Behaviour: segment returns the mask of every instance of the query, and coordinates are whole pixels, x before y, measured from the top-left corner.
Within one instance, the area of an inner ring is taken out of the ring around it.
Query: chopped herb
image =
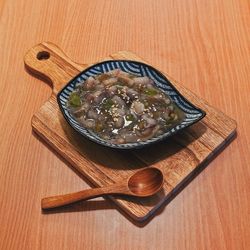
[[[135,117],[131,114],[127,115],[126,116],[126,120],[129,121],[135,121]]]
[[[114,106],[114,102],[110,99],[105,99],[107,100],[104,100],[103,104],[103,108],[107,110],[109,110],[112,106],[113,104]]]
[[[79,94],[75,92],[72,92],[69,97],[69,104],[75,107],[79,107],[81,104],[81,100]]]
[[[146,95],[153,96],[155,95],[159,92],[157,90],[153,89],[146,88],[145,90],[144,88],[144,92]]]

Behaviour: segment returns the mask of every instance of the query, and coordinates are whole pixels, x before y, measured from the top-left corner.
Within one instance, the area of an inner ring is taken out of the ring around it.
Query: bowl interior
[[[74,78],[58,93],[57,98],[58,103],[61,110],[65,118],[70,125],[77,131],[82,135],[95,142],[100,144],[114,148],[126,149],[143,147],[150,144],[164,139],[176,133],[182,129],[191,125],[202,119],[205,115],[204,111],[196,107],[180,94],[177,90],[171,83],[162,73],[155,69],[151,66],[140,62],[124,60],[114,60],[110,61],[106,61],[93,65],[85,70],[79,74]],[[75,120],[75,118],[68,112],[66,104],[70,94],[78,85],[83,83],[88,77],[93,76],[107,72],[118,68],[129,73],[139,76],[147,76],[153,80],[156,86],[168,95],[185,114],[184,120],[161,135],[150,139],[146,141],[132,143],[120,144],[114,144],[107,141],[101,138],[94,132],[85,128]]]

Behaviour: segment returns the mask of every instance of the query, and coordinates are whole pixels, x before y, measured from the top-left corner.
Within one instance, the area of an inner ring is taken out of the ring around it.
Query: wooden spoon
[[[153,195],[161,189],[163,185],[164,180],[162,172],[158,169],[153,167],[149,167],[138,171],[128,178],[128,179],[116,184],[100,188],[89,189],[73,193],[62,195],[54,196],[41,199],[41,205],[42,209],[48,209],[58,207],[79,201],[93,198],[108,194],[118,194],[135,196],[140,197],[145,197]]]

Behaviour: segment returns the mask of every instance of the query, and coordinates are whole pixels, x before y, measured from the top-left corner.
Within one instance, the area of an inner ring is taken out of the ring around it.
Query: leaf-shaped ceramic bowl
[[[178,92],[177,90],[163,74],[151,66],[140,62],[127,60],[112,60],[108,61],[104,61],[91,66],[83,71],[70,81],[57,95],[57,99],[60,109],[69,125],[77,131],[81,135],[99,144],[110,147],[120,149],[126,149],[139,148],[161,141],[183,129],[201,120],[206,114],[204,111],[196,107]],[[79,124],[69,112],[67,108],[67,101],[71,92],[80,84],[82,84],[88,77],[107,72],[118,68],[126,72],[139,76],[147,76],[153,80],[156,86],[168,95],[172,100],[185,114],[185,118],[178,124],[177,124],[169,130],[159,136],[144,141],[122,144],[115,144],[101,138],[95,133]]]

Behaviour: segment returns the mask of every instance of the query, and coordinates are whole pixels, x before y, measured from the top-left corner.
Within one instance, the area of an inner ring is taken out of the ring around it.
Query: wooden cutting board
[[[143,221],[150,217],[162,204],[167,203],[200,172],[220,149],[232,138],[236,131],[236,122],[221,112],[217,110],[178,83],[166,74],[166,76],[184,96],[197,106],[206,111],[207,115],[203,120],[184,130],[180,133],[162,142],[143,149],[128,151],[120,151],[98,145],[78,135],[65,121],[60,111],[56,101],[56,94],[64,85],[81,71],[91,65],[75,63],[62,52],[60,48],[53,44],[48,42],[44,42],[35,46],[28,51],[24,58],[25,65],[28,70],[38,76],[50,81],[52,84],[52,94],[49,99],[32,118],[32,126],[35,132],[40,136],[65,158],[76,169],[87,178],[96,186],[100,187],[118,182],[127,177],[139,168],[145,167],[153,165],[163,171],[165,180],[163,191],[151,198],[138,198],[110,197],[114,202],[132,218],[138,221]],[[120,59],[127,59],[145,62],[140,57],[130,52],[125,51],[121,51],[101,60]]]

